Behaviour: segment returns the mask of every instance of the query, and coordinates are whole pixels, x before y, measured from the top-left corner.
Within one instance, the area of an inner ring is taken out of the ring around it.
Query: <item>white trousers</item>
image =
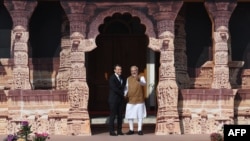
[[[145,103],[133,104],[129,104],[129,102],[126,106],[125,118],[128,119],[132,119],[145,118],[147,114],[146,112],[146,108]]]
[[[129,104],[129,102],[126,106],[126,109],[125,118],[128,119],[129,125],[129,130],[134,131],[134,126],[133,128],[134,120],[135,119],[137,119],[138,125],[138,129],[136,130],[141,131],[142,131],[142,126],[143,118],[145,118],[147,114],[146,112],[146,108],[145,103],[133,104]]]

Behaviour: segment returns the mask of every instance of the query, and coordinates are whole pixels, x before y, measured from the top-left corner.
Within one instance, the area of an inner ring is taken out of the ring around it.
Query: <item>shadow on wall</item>
[[[245,88],[241,89],[240,88],[237,92],[235,96],[234,103],[234,123],[237,124],[249,124],[250,106],[249,108],[250,94],[249,89]]]
[[[184,125],[183,120],[180,119],[183,119],[184,115],[183,114],[183,97],[180,90],[178,92],[178,101],[177,110],[179,115],[180,125],[181,134],[184,134]]]
[[[3,65],[2,64],[0,59],[0,78],[1,76],[0,83],[0,90],[6,89],[5,88],[5,82],[4,84],[5,80],[2,79],[4,75],[5,76],[7,74],[5,70]]]

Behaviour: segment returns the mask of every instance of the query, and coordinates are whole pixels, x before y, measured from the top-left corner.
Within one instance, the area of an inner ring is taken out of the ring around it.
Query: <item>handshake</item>
[[[136,75],[138,76],[135,76],[136,80],[140,82],[140,76]]]

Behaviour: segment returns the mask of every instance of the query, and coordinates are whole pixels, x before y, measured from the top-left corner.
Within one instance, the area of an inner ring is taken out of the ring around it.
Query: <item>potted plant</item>
[[[30,134],[32,133],[31,129],[31,125],[26,121],[22,121],[21,124],[20,130],[17,133],[13,134],[9,134],[5,140],[6,141],[33,141],[30,138]],[[49,134],[47,133],[35,133],[35,136],[33,138],[34,141],[47,141],[45,140],[49,139]]]
[[[215,132],[213,133],[211,133],[210,136],[211,141],[223,141],[224,140],[222,134]]]
[[[35,133],[35,135],[33,141],[47,141],[45,140],[49,139],[49,134],[44,132],[45,133]]]

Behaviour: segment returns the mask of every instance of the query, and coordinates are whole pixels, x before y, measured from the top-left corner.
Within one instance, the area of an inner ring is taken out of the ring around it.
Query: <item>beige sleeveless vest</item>
[[[129,77],[128,78],[128,103],[132,104],[143,103],[144,101],[144,99],[143,86],[141,86],[139,81],[135,78],[131,76]]]

